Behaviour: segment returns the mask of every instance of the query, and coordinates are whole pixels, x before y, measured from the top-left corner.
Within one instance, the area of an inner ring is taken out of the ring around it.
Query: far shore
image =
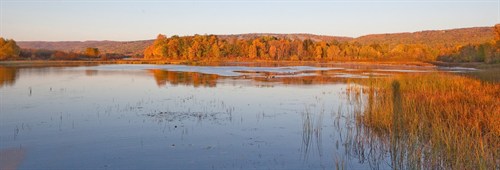
[[[264,60],[246,61],[236,60],[214,61],[198,61],[176,60],[105,60],[107,61],[99,60],[11,60],[9,61],[0,61],[0,65],[9,66],[33,66],[56,65],[84,65],[107,64],[163,64],[186,65],[219,65],[242,64],[258,64],[267,65],[265,64],[274,65],[306,65],[337,64],[341,63],[352,64],[368,65],[372,64],[381,65],[400,65],[423,66],[434,66],[434,64],[424,62],[416,61],[402,61],[404,62],[396,61],[335,61],[331,62],[311,61],[268,61]]]
[[[288,66],[311,65],[336,64],[345,64],[368,65],[389,65],[393,66],[397,65],[406,66],[419,66],[434,67],[438,66],[447,67],[460,67],[484,69],[491,69],[500,68],[500,64],[487,64],[479,62],[469,63],[460,63],[438,62],[405,61],[335,61],[331,62],[311,61],[268,61],[264,60],[248,61],[237,61],[233,60],[223,61],[196,61],[174,60],[146,60],[138,59],[136,60],[105,60],[107,61],[99,60],[22,60],[0,61],[0,66],[15,66],[24,67],[37,66],[41,67],[46,66],[81,66],[88,65],[111,64],[157,64],[161,65],[165,64],[182,65],[204,65],[213,66],[236,65],[274,66]]]

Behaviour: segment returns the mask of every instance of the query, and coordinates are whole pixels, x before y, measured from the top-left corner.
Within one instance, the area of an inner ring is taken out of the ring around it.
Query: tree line
[[[13,39],[5,39],[0,36],[0,60],[98,60],[121,59],[127,56],[122,54],[112,53],[101,53],[98,48],[90,47],[81,52],[66,52],[57,50],[35,49],[21,49]]]
[[[460,62],[475,62],[500,63],[500,56],[498,40],[480,44],[473,44],[461,45],[453,42],[431,43],[420,42],[416,43],[361,43],[354,41],[346,41],[340,42],[335,40],[329,41],[314,41],[310,39],[302,40],[271,36],[262,36],[249,39],[244,39],[235,37],[221,38],[215,35],[199,35],[180,37],[175,35],[169,38],[161,33],[152,44],[144,50],[144,58],[154,60],[175,60],[198,61],[320,61],[324,62],[333,61],[437,61]],[[497,24],[495,31],[499,34],[500,26]]]
[[[271,61],[334,61],[357,60],[431,60],[440,52],[424,44],[401,44],[394,46],[383,44],[374,43],[369,45],[363,45],[357,42],[321,41],[314,41],[310,39],[300,40],[293,40],[285,38],[279,38],[272,36],[263,36],[251,39],[239,39],[235,37],[225,39],[221,39],[215,35],[199,35],[183,37],[175,36],[168,38],[164,35],[160,34],[150,47],[146,49],[144,53],[145,59],[167,59],[174,60],[207,61],[236,60],[246,61],[260,60]]]

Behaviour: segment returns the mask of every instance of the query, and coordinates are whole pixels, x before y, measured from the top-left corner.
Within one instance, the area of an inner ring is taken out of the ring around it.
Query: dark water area
[[[391,168],[389,153],[373,153],[359,146],[361,140],[352,140],[361,135],[362,129],[355,129],[353,116],[356,106],[345,92],[350,86],[357,85],[349,80],[391,76],[397,74],[428,74],[444,71],[461,72],[470,70],[460,68],[446,69],[432,67],[402,66],[366,66],[349,65],[257,67],[233,64],[226,66],[139,65],[109,65],[74,67],[10,67],[0,66],[0,154],[9,162],[19,169],[334,169],[339,166],[349,169]]]

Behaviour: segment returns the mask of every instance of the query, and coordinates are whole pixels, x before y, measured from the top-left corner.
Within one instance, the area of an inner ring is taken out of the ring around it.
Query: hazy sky
[[[0,36],[20,41],[33,40],[59,41],[76,40],[131,40],[154,39],[158,33],[169,35],[218,34],[258,33],[309,33],[325,35],[346,36],[355,37],[368,34],[379,33],[410,32],[428,30],[483,26],[491,26],[500,22],[500,0],[390,0],[310,0],[237,0],[233,1],[225,0],[119,0],[0,0]]]

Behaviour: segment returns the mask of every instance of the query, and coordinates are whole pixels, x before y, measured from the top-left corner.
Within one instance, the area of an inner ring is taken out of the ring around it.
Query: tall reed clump
[[[436,73],[434,74],[406,75],[398,75],[390,78],[372,79],[364,80],[361,84],[365,85],[363,92],[367,97],[367,103],[363,105],[363,112],[356,117],[359,124],[382,136],[387,136],[387,142],[392,161],[392,166],[396,169],[427,169],[431,168],[460,169],[500,169],[500,84],[488,83],[465,77],[446,73]]]

